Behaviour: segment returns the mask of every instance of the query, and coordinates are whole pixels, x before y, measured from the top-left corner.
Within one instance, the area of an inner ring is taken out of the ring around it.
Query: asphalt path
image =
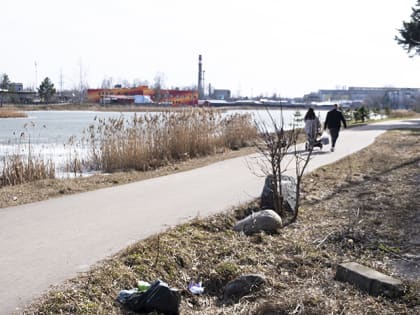
[[[20,313],[23,307],[44,293],[53,285],[57,285],[81,272],[89,269],[92,265],[137,241],[198,216],[202,217],[226,210],[259,196],[262,190],[264,177],[254,175],[257,170],[255,155],[227,160],[189,171],[114,187],[18,206],[0,209],[0,314]],[[386,122],[342,130],[334,152],[329,152],[329,145],[320,151],[316,148],[307,169],[308,172],[321,166],[332,163],[371,144],[378,135],[391,128],[408,127],[420,128],[420,119],[412,120]]]

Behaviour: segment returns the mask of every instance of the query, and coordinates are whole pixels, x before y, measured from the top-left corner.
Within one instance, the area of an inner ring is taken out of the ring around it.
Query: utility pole
[[[35,92],[37,91],[38,85],[37,81],[38,81],[37,65],[37,61],[34,62],[35,68]]]
[[[61,68],[60,70],[60,97],[62,96],[63,86],[63,73]]]
[[[82,104],[83,98],[83,70],[82,61],[80,58],[79,65],[79,73],[80,77],[79,92],[79,103]]]

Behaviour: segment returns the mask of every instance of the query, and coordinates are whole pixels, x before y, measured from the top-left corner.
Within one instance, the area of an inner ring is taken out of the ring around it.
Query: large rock
[[[284,175],[281,182],[282,192],[284,200],[284,204],[287,210],[292,211],[294,210],[296,203],[296,181],[294,177]],[[273,198],[274,188],[274,176],[269,174],[266,178],[261,196],[261,208],[266,209],[275,209]]]
[[[223,299],[225,303],[232,301],[237,301],[242,297],[258,290],[259,290],[266,281],[265,277],[261,275],[255,274],[246,274],[248,275],[243,275],[238,278],[231,281],[225,286],[224,290]]]
[[[360,289],[374,296],[383,295],[392,298],[400,296],[403,294],[403,285],[401,281],[386,275],[370,268],[354,262],[349,262],[338,265],[335,278],[340,281],[351,283]]]
[[[236,231],[244,232],[247,235],[260,232],[260,231],[264,231],[269,233],[273,233],[278,231],[282,226],[282,219],[274,210],[268,209],[266,210],[262,210],[258,212],[253,213],[247,217],[237,222],[233,229]]]

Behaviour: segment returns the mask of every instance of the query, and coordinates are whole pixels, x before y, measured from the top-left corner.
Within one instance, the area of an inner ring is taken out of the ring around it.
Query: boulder
[[[255,212],[243,219],[237,222],[233,228],[236,231],[243,232],[247,235],[249,235],[263,231],[270,233],[277,232],[282,226],[282,219],[275,211],[270,209],[265,209],[267,210],[262,210],[258,212]]]
[[[223,295],[223,299],[225,303],[231,301],[238,301],[242,297],[246,295],[259,290],[266,281],[265,277],[261,275],[255,274],[246,274],[248,275],[243,275],[231,281],[225,286]]]
[[[281,182],[282,192],[284,200],[284,205],[288,211],[293,211],[295,207],[296,203],[296,181],[294,177],[284,175]],[[266,178],[261,196],[261,208],[266,209],[275,209],[273,198],[273,193],[274,189],[273,188],[274,176],[269,174]]]

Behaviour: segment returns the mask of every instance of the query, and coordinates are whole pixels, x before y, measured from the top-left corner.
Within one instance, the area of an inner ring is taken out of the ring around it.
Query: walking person
[[[328,129],[331,137],[331,152],[334,152],[336,142],[339,135],[339,132],[341,127],[341,123],[343,123],[344,128],[348,128],[344,117],[341,111],[338,110],[338,104],[334,104],[334,105],[333,109],[328,112],[326,118],[324,125],[324,130]]]
[[[321,123],[320,122],[318,118],[315,114],[313,108],[309,108],[307,112],[304,117],[305,126],[304,128],[307,138],[307,144],[308,142],[307,150],[311,149],[315,146],[318,134],[320,134]]]

